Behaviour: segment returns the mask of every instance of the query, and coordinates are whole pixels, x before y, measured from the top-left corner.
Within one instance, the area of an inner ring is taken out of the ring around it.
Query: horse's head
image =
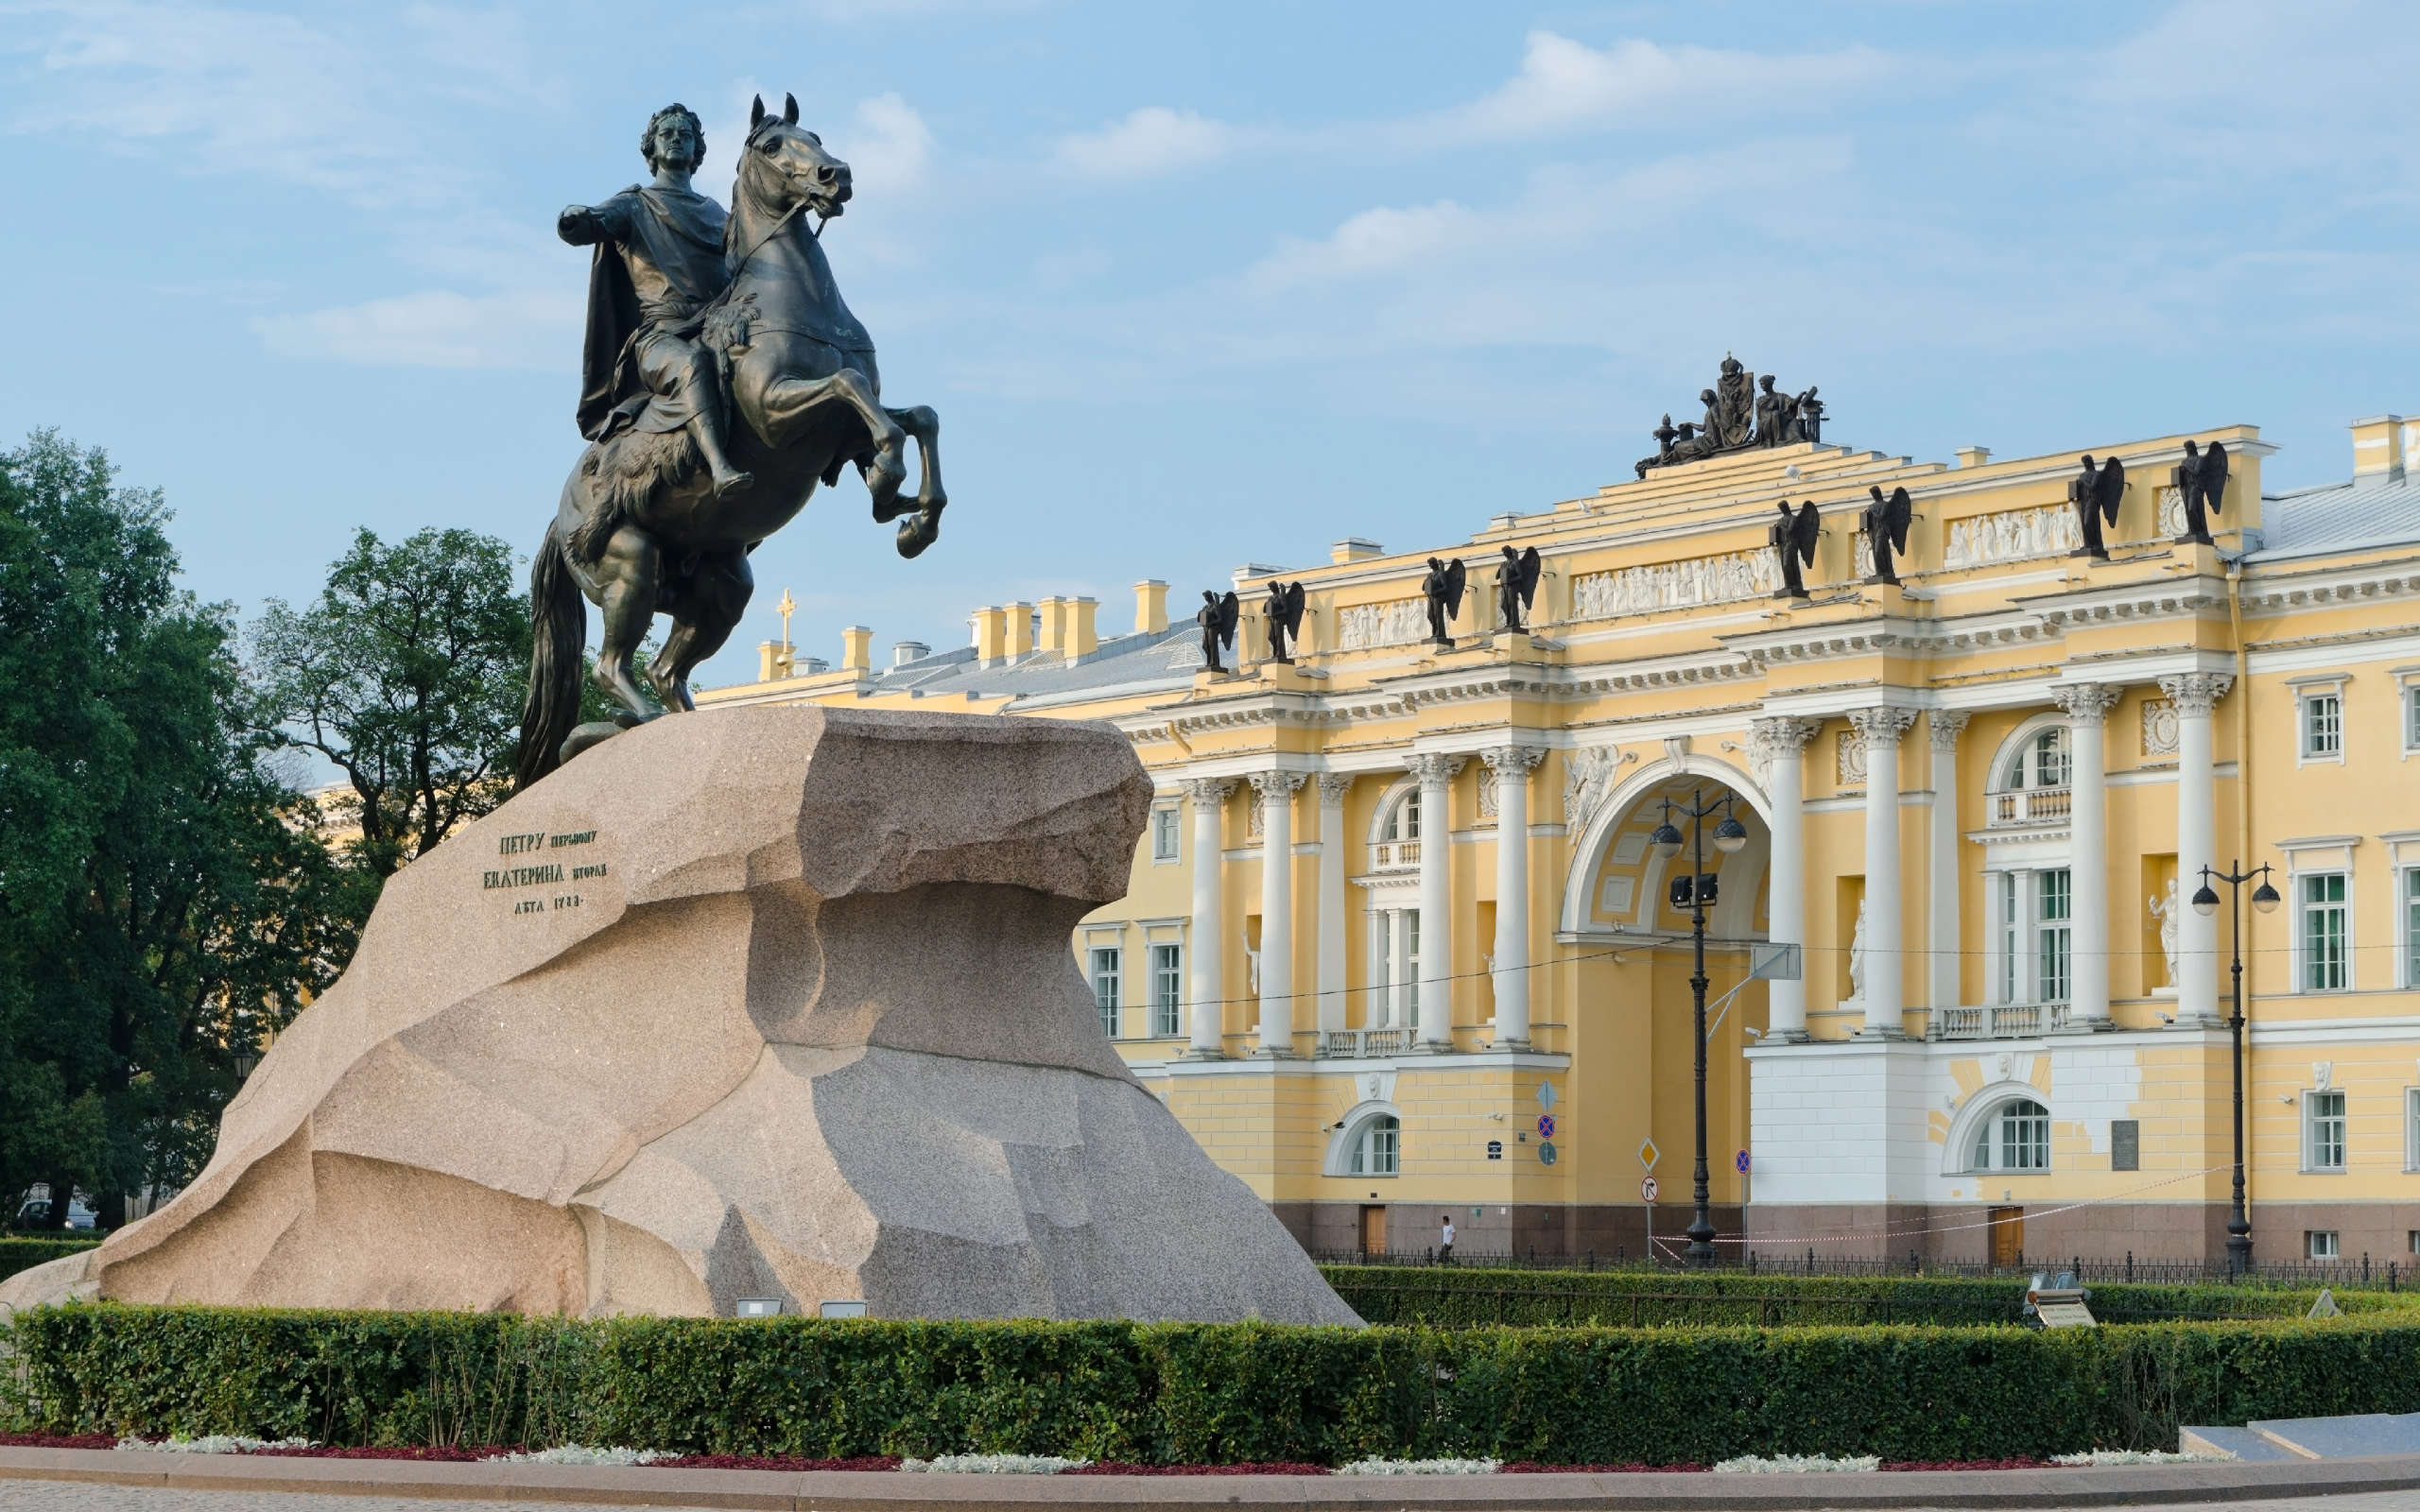
[[[769,114],[760,94],[752,104],[751,129],[741,157],[738,177],[739,188],[771,215],[782,215],[802,208],[824,220],[839,215],[853,194],[851,168],[825,150],[816,133],[798,128],[799,107],[794,95],[787,95],[781,115]]]

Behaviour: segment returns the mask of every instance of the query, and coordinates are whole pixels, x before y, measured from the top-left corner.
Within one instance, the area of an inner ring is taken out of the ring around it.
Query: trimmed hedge
[[[1993,1460],[2095,1448],[2173,1448],[2179,1423],[2420,1409],[2420,1329],[2394,1315],[2321,1321],[2145,1325],[2037,1333],[2008,1328],[1331,1329],[1275,1326],[620,1318],[591,1322],[497,1314],[346,1313],[99,1305],[34,1310],[17,1318],[10,1341],[20,1372],[9,1416],[28,1431],[307,1436],[337,1444],[609,1443],[696,1452],[814,1457],[957,1452],[1054,1453],[1137,1463],[1340,1462],[1362,1456],[1482,1456],[1561,1464],[1707,1463],[1740,1453],[1876,1453],[1897,1460]]]
[[[1968,1327],[2018,1323],[2025,1283],[2018,1279],[1757,1277],[1737,1273],[1546,1271],[1476,1268],[1324,1265],[1322,1274],[1367,1322],[1445,1327],[1522,1326],[1688,1327],[1907,1324]],[[2299,1318],[2307,1315],[2319,1293],[2266,1287],[2100,1282],[2090,1287],[2092,1310],[2103,1323],[2200,1319]],[[2420,1311],[2420,1294],[2355,1291],[2336,1294],[2346,1314]]]
[[[91,1248],[100,1243],[98,1239],[63,1239],[19,1237],[0,1237],[0,1280],[52,1260]]]

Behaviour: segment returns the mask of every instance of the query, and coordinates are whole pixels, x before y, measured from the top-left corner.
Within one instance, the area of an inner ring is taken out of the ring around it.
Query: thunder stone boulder
[[[1151,788],[1123,737],[1097,724],[786,707],[666,717],[605,742],[390,880],[349,970],[277,1040],[225,1116],[215,1158],[191,1189],[93,1251],[11,1279],[0,1300],[16,1306],[77,1294],[134,1301],[728,1315],[739,1297],[779,1297],[790,1311],[860,1297],[874,1316],[1356,1320],[1259,1200],[1214,1163],[1113,1052],[1069,952],[1074,923],[1123,891]]]

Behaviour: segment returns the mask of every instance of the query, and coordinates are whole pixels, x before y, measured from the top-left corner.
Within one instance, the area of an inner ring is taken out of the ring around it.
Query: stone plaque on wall
[[[2142,706],[2142,730],[2141,751],[2145,759],[2174,757],[2178,749],[2178,717],[2175,704],[2168,698],[2147,699]]]
[[[2129,1172],[2139,1170],[2139,1143],[2140,1125],[2138,1120],[2113,1120],[2111,1124],[2111,1155],[2113,1171]]]

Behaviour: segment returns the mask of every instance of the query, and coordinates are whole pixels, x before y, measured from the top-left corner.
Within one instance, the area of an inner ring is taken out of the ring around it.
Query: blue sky
[[[168,493],[192,588],[251,613],[265,595],[308,596],[353,528],[468,524],[534,546],[570,463],[585,254],[553,240],[553,215],[642,178],[635,144],[649,111],[680,98],[706,120],[709,187],[726,187],[751,94],[789,92],[856,173],[856,199],[825,239],[844,292],[880,344],[887,401],[941,410],[953,506],[941,545],[903,563],[851,477],[757,553],[758,601],[704,681],[745,680],[787,586],[804,651],[837,656],[839,626],[956,644],[975,606],[1061,592],[1098,594],[1105,630],[1125,629],[1135,577],[1169,578],[1181,602],[1247,560],[1308,565],[1346,534],[1424,547],[1626,476],[1660,413],[1685,414],[1724,352],[1828,400],[1827,439],[1928,458],[1979,443],[2004,456],[2247,421],[2282,446],[2272,486],[2342,475],[2349,419],[2420,404],[2408,353],[2420,293],[2420,35],[2406,6],[2307,4],[1433,5],[1143,5],[815,0],[711,7],[337,5],[261,8],[0,1],[0,146],[14,193],[0,225],[1,432],[54,424]]]

